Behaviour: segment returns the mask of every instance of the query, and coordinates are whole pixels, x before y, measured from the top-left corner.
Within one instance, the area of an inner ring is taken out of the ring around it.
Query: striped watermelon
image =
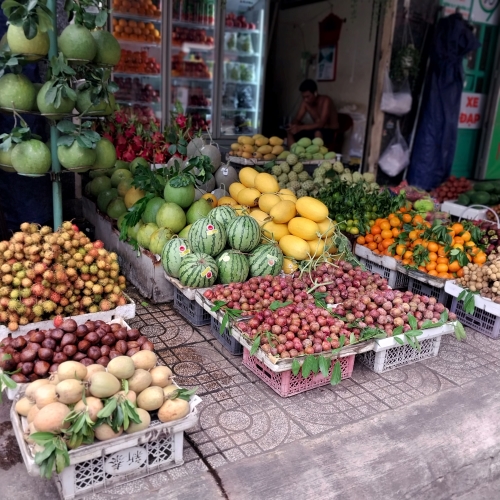
[[[218,274],[218,269],[215,260],[209,255],[202,253],[191,253],[182,259],[182,260],[179,272],[179,279],[182,285],[189,287],[199,287],[204,288],[212,286],[216,281]]]
[[[234,249],[244,252],[248,252],[251,251],[259,245],[261,238],[261,230],[257,221],[253,218],[249,216],[239,216],[231,221],[227,227],[227,237],[229,245]]]
[[[250,273],[251,277],[258,276],[264,276],[269,274],[274,276],[278,275],[282,268],[283,262],[283,253],[278,245],[270,244],[262,244],[252,251],[253,252],[249,255]]]
[[[164,247],[161,256],[161,261],[164,269],[167,274],[172,277],[177,278],[179,277],[179,271],[181,263],[184,257],[190,253],[189,245],[186,239],[174,237],[167,242]]]
[[[214,257],[224,249],[227,240],[226,231],[222,224],[214,220],[210,220],[207,218],[202,218],[193,223],[189,231],[188,236],[189,246],[193,252],[205,253]]]
[[[212,209],[207,217],[211,221],[216,221],[220,223],[226,228],[229,222],[237,216],[237,215],[233,208],[228,205],[223,205]]]
[[[219,271],[219,283],[226,284],[238,282],[244,282],[247,278],[249,271],[249,263],[247,257],[239,251],[229,249],[222,252],[217,259],[217,263]]]

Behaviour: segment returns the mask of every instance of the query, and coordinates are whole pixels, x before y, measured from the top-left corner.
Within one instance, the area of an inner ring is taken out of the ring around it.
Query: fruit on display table
[[[460,195],[469,191],[473,189],[473,183],[464,177],[457,178],[454,176],[450,176],[446,181],[437,188],[431,191],[430,195],[441,203],[445,201],[452,200],[456,200]]]
[[[183,43],[193,43],[206,45],[210,46],[214,46],[214,39],[212,36],[208,36],[206,30],[202,29],[189,28],[185,27],[175,26],[174,25],[172,35],[172,44],[175,46],[182,46]]]
[[[23,223],[20,231],[15,233],[9,241],[0,242],[0,273],[2,284],[0,288],[0,323],[7,325],[10,331],[18,330],[18,326],[51,318],[57,315],[75,315],[109,310],[126,303],[126,299],[123,294],[125,287],[125,278],[119,274],[119,267],[117,255],[104,249],[101,241],[93,242],[71,222],[67,221],[55,232],[48,226],[40,227],[35,224]]]
[[[154,4],[152,0],[113,0],[113,9],[115,13],[131,14],[148,17],[161,17],[161,12],[158,7]]]
[[[160,43],[161,41],[161,35],[154,23],[148,22],[138,21],[131,19],[118,18],[114,17],[112,22],[113,28],[113,35],[119,40],[139,42]]]
[[[61,363],[49,380],[35,381],[25,387],[22,398],[16,402],[15,409],[18,415],[27,421],[28,430],[25,440],[30,445],[42,477],[51,478],[54,469],[59,473],[70,464],[68,449],[74,449],[100,441],[107,441],[126,433],[130,434],[146,430],[154,419],[162,423],[172,422],[186,417],[191,411],[189,402],[195,391],[180,388],[173,383],[172,371],[167,366],[157,366],[157,357],[152,351],[141,351],[131,356],[117,356],[107,366],[95,365],[88,367],[81,363],[70,361]]]
[[[474,293],[478,293],[483,297],[490,299],[494,302],[500,304],[500,256],[497,254],[490,254],[484,263],[485,265],[471,262],[464,267],[462,276],[456,279],[457,284],[464,288],[469,290]]]
[[[115,69],[116,72],[137,74],[159,74],[161,70],[160,65],[154,57],[150,57],[146,51],[140,51],[122,50],[120,60]]]
[[[471,190],[466,191],[458,196],[457,201],[458,204],[466,206],[473,205],[494,205],[500,203],[500,181],[484,181],[480,182],[476,182]]]

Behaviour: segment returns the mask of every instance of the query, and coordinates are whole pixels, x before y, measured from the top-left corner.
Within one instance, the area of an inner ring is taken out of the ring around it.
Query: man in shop
[[[316,82],[309,78],[301,83],[299,90],[302,95],[302,102],[299,110],[295,118],[287,129],[287,145],[290,146],[297,141],[304,137],[312,139],[318,137],[323,139],[325,145],[332,144],[336,131],[339,127],[337,111],[331,98],[325,95],[319,95]],[[309,118],[306,123],[302,122],[307,115]]]

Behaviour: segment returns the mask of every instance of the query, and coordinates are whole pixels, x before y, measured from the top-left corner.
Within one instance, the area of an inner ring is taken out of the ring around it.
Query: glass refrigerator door
[[[214,78],[215,0],[173,0],[171,26],[172,33],[170,50],[171,60],[171,84],[170,109],[174,110],[177,102],[182,108],[191,117],[193,131],[203,131],[210,130],[212,119],[212,110],[214,86]]]
[[[266,16],[266,0],[227,0],[224,13],[223,34],[221,38],[223,59],[221,94],[220,125],[219,137],[247,134],[253,134],[259,131],[261,127],[261,105],[263,98],[262,94],[264,74],[264,35]]]
[[[120,61],[114,70],[114,79],[121,89],[115,95],[117,103],[123,108],[127,108],[146,121],[153,118],[159,123],[161,119],[161,101],[164,97],[161,93],[161,41],[162,35],[161,0],[114,0],[111,18],[112,32],[121,45],[122,53]]]

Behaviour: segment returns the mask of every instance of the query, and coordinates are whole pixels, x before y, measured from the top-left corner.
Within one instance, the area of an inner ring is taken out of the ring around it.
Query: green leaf
[[[393,336],[396,336],[401,334],[402,332],[403,334],[403,327],[401,326],[396,327],[393,331]]]
[[[57,127],[57,128],[60,132],[64,134],[68,134],[73,133],[76,129],[76,125],[70,121],[66,120],[65,120],[58,122]]]
[[[214,304],[212,308],[211,307],[211,311],[216,312],[223,308],[225,305],[226,307],[227,302],[221,300],[217,300],[212,304]]]
[[[227,311],[224,315],[221,323],[219,332],[221,335],[224,334],[224,333],[229,321],[229,314]]]
[[[325,378],[328,376],[330,367],[331,365],[331,359],[326,358],[323,356],[319,356],[318,360],[319,364],[319,368],[322,374]]]
[[[464,328],[462,324],[458,321],[456,321],[455,324],[454,330],[456,338],[460,341],[466,339],[466,333]]]
[[[73,136],[64,135],[57,138],[57,146],[65,146],[70,147],[74,142],[76,138]]]
[[[292,362],[292,372],[294,376],[298,376],[296,375],[300,372],[301,366],[297,358],[294,358]]]
[[[415,317],[413,315],[409,314],[408,315],[408,321],[410,325],[410,327],[414,330],[418,329],[417,328],[417,321]]]
[[[113,413],[116,408],[117,404],[117,402],[116,398],[109,398],[104,407],[97,414],[98,418],[107,418]]]
[[[332,372],[331,380],[330,381],[331,385],[336,385],[340,383],[342,378],[340,361],[337,359],[335,362]]]
[[[403,340],[400,338],[396,336],[393,337],[395,341],[401,345],[404,345],[405,344],[404,340]]]
[[[445,323],[448,321],[448,311],[446,310],[441,314],[440,318],[440,322],[441,320],[444,324]]]
[[[31,40],[36,37],[37,33],[38,33],[38,29],[37,25],[35,21],[32,17],[25,19],[23,23],[23,29],[25,37],[29,40]]]
[[[421,327],[422,329],[426,329],[431,328],[435,326],[433,322],[430,320],[425,320]]]
[[[271,311],[275,311],[280,308],[288,306],[288,305],[292,304],[292,301],[283,302],[279,301],[274,301],[270,304],[269,308]]]
[[[253,342],[251,347],[250,354],[253,355],[257,352],[260,346],[260,342],[261,338],[260,336],[261,335],[257,336]]]
[[[349,341],[350,345],[352,345],[356,343],[356,338],[354,334],[354,333],[351,332]]]
[[[307,378],[310,374],[313,368],[315,360],[313,355],[308,355],[305,359],[302,365],[302,377]]]
[[[98,27],[102,27],[105,25],[107,20],[108,14],[105,10],[102,10],[96,15],[95,20],[95,25]]]
[[[35,463],[38,465],[42,464],[41,463],[49,458],[51,454],[55,452],[55,445],[52,441],[52,443],[48,443],[44,448],[44,450],[35,454]]]

